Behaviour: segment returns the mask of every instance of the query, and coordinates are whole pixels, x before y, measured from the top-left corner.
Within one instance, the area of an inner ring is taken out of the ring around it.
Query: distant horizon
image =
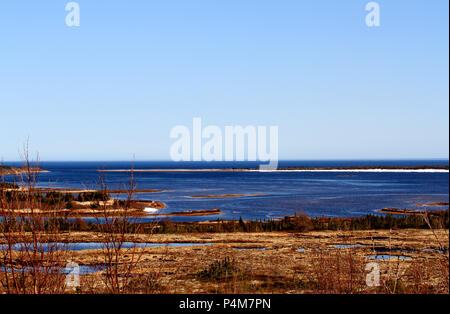
[[[378,158],[374,159],[366,158],[327,158],[321,159],[280,159],[279,162],[305,162],[328,161],[394,161],[437,161],[450,162],[450,158]],[[170,160],[169,159],[163,160],[149,159],[145,160],[143,159],[141,160],[39,160],[38,163],[53,162],[57,163],[58,162],[64,163],[65,162],[131,162],[166,162],[183,164],[206,163],[260,163],[260,161],[183,161],[179,162]],[[24,162],[21,160],[7,160],[0,162],[0,164],[11,163],[19,163]]]

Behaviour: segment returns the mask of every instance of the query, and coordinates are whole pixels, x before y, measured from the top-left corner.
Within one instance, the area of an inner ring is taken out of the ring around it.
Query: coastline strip
[[[379,168],[368,169],[362,168],[352,168],[344,169],[340,168],[320,169],[278,169],[270,170],[248,169],[127,169],[105,170],[97,170],[100,172],[268,172],[266,173],[275,172],[351,172],[356,173],[360,172],[371,173],[383,172],[406,173],[449,173],[449,169],[441,169],[431,168],[417,169],[397,168],[399,169]]]

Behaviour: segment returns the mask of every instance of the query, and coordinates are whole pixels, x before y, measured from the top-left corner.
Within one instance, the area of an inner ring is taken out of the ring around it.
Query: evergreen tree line
[[[243,219],[227,221],[219,220],[208,223],[182,222],[173,222],[169,220],[161,221],[157,223],[141,223],[131,222],[127,223],[126,228],[128,233],[158,234],[189,233],[220,233],[243,232],[273,232],[280,231],[299,232],[329,230],[336,230],[349,231],[353,230],[402,229],[414,228],[419,229],[429,229],[430,227],[424,218],[420,216],[411,216],[375,215],[370,214],[363,217],[343,218],[312,218],[305,215],[295,216],[289,216],[279,220],[260,220],[244,221]],[[45,230],[76,231],[94,231],[99,232],[102,228],[95,222],[85,220],[81,218],[48,218],[43,221]],[[449,228],[449,209],[429,216],[429,221],[433,229]],[[26,218],[12,217],[8,217],[9,227],[16,230],[29,231],[29,222]],[[0,222],[0,232],[5,231],[5,225],[3,219]],[[118,224],[123,222],[118,219]],[[140,218],[133,218],[134,221]]]

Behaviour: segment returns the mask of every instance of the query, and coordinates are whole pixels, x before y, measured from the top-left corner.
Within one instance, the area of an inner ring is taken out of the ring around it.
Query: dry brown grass
[[[0,266],[4,271],[0,273],[0,284],[7,293],[37,294],[42,293],[60,293],[64,291],[64,281],[65,277],[57,270],[65,265],[63,247],[58,247],[53,241],[58,242],[59,232],[57,226],[49,223],[34,209],[39,206],[34,190],[37,180],[37,173],[33,170],[38,168],[38,155],[35,162],[32,162],[29,153],[28,142],[24,147],[23,152],[24,172],[18,178],[20,185],[27,189],[24,193],[25,200],[14,199],[6,202],[4,189],[0,187],[0,212],[3,221],[1,231],[5,249],[0,250]],[[7,210],[24,201],[30,210],[29,216],[10,217]],[[17,245],[21,246],[19,250],[13,250]]]
[[[16,183],[20,188],[20,193],[13,194],[13,198],[6,197],[7,189],[0,185],[0,212],[2,219],[0,226],[0,242],[3,246],[0,250],[0,292],[20,294],[67,293],[81,290],[67,287],[62,269],[72,260],[73,254],[66,245],[60,243],[71,242],[71,235],[60,231],[57,219],[57,213],[63,209],[65,204],[58,203],[47,206],[41,203],[38,196],[37,181],[37,173],[33,170],[38,168],[38,156],[34,162],[30,159],[28,143],[24,146],[23,154],[24,172],[18,177]],[[106,269],[100,278],[101,284],[96,284],[97,291],[119,294],[124,292],[133,293],[136,286],[130,281],[134,267],[139,261],[140,255],[136,247],[129,249],[122,248],[125,241],[136,243],[137,228],[133,234],[128,231],[131,216],[135,185],[132,171],[127,189],[127,198],[121,210],[112,217],[106,202],[100,205],[100,215],[96,215],[100,229],[100,240],[104,245],[105,249],[99,252]],[[23,210],[24,206],[28,211],[10,216],[11,209]],[[100,174],[99,185],[101,191],[108,191]],[[83,280],[85,281],[93,276],[86,276]]]

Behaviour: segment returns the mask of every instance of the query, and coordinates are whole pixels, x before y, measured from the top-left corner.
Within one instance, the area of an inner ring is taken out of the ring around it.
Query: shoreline
[[[76,189],[54,188],[34,188],[33,190],[44,193],[47,192],[55,192],[73,194],[85,193],[94,192],[104,192],[110,194],[126,194],[130,193],[130,189],[108,189],[104,190],[92,189]],[[147,189],[136,189],[131,191],[133,194],[148,193],[154,193],[167,192],[174,191],[172,190]]]
[[[354,167],[303,167],[281,168],[270,170],[265,170],[245,168],[215,169],[141,169],[126,169],[96,170],[99,172],[397,172],[401,173],[405,172],[428,173],[449,173],[449,166],[418,166],[406,167],[384,166],[356,166]]]
[[[445,210],[426,210],[424,211],[418,210],[402,209],[392,208],[384,208],[378,211],[379,213],[395,215],[403,215],[420,216],[435,215],[439,215],[439,213]],[[441,203],[445,205],[438,205],[424,204],[428,206],[448,206],[448,203]],[[424,206],[424,205],[420,205],[420,206]]]
[[[101,205],[106,207],[95,209],[96,208],[81,208],[69,209],[65,208],[50,210],[35,208],[32,211],[30,208],[16,209],[2,209],[1,211],[9,216],[16,217],[27,217],[32,214],[39,215],[46,217],[63,218],[77,218],[108,217],[123,217],[126,213],[126,216],[131,218],[136,217],[148,216],[149,214],[144,210],[147,208],[151,208],[159,210],[166,208],[165,204],[161,202],[146,200],[148,201],[138,200],[132,205],[139,205],[135,208],[124,209],[105,206],[111,206],[107,204]]]
[[[92,209],[88,209],[70,210],[66,209],[56,210],[49,210],[33,209],[33,213],[44,217],[63,218],[77,218],[81,219],[88,218],[106,218],[104,217],[113,218],[121,217],[132,218],[149,218],[183,216],[187,217],[198,216],[207,216],[220,214],[224,213],[220,209],[202,210],[194,210],[163,213],[150,213],[145,211],[146,208],[129,208],[128,210],[118,209],[107,209],[106,211],[103,209],[98,210]],[[4,209],[4,211],[8,216],[15,217],[28,217],[31,213],[31,209],[12,210],[8,209]],[[165,204],[156,201],[147,202],[153,207],[148,207],[159,211],[166,208]],[[201,221],[193,223],[201,223]]]
[[[255,194],[229,194],[211,195],[189,195],[185,197],[194,198],[236,198],[252,196],[266,196],[270,194],[264,193],[257,193]]]
[[[36,167],[31,167],[33,168],[28,169],[25,167],[14,167],[4,166],[0,166],[0,176],[20,175],[28,173],[48,173],[51,171],[41,169]]]

